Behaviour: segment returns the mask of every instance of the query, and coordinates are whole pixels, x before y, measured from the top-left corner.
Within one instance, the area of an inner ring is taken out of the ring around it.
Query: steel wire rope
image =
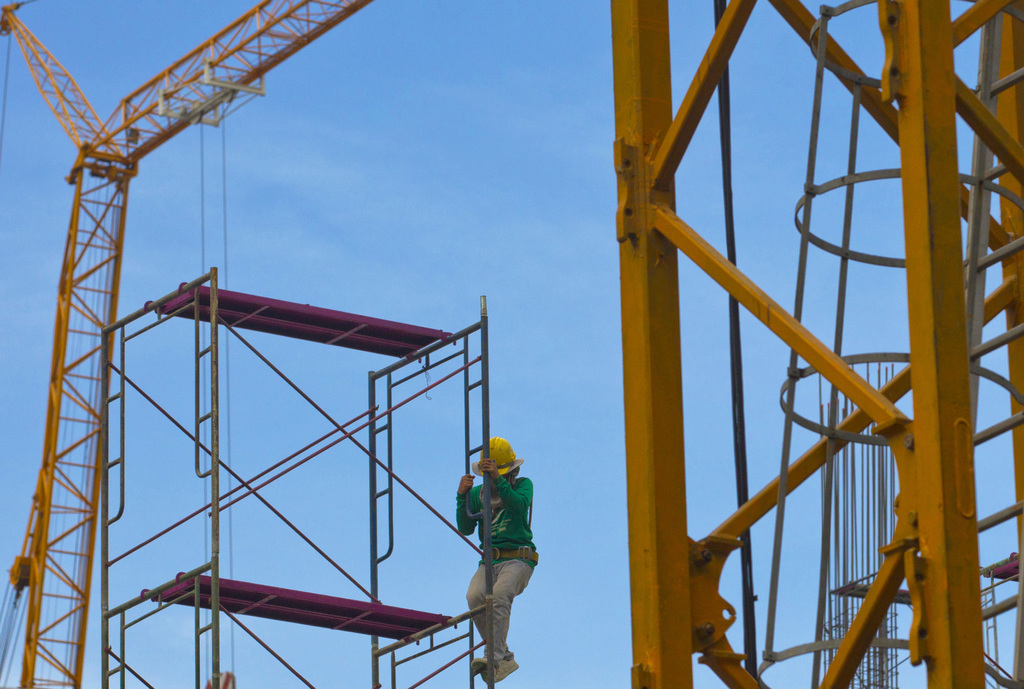
[[[221,120],[219,124],[221,131],[222,238],[223,250],[223,288],[228,286],[227,167],[226,144],[226,122]],[[206,176],[204,123],[200,120],[198,124],[200,139],[200,243],[201,275],[208,271],[206,255]],[[231,461],[231,451],[230,338],[225,343],[225,414],[226,458],[229,465]],[[229,510],[226,516],[228,536],[227,562],[229,578],[233,578],[233,513]],[[235,644],[235,626],[231,625],[229,634],[230,640],[230,666],[234,674]],[[205,402],[206,388],[205,369],[200,369],[203,376],[202,388]],[[208,499],[208,485],[203,481],[203,496],[204,504]],[[233,487],[233,475],[229,472],[227,478],[229,492]],[[209,548],[206,531],[204,528],[204,553],[208,552]]]
[[[204,129],[201,120],[198,124],[199,136],[199,188],[200,262],[200,275],[204,275],[207,271],[205,250],[206,242],[205,213],[205,150]],[[203,558],[207,557],[209,547],[207,534],[204,526],[203,531]],[[202,481],[203,503],[208,502],[208,497],[206,481]],[[200,366],[201,383],[199,388],[204,391],[203,402],[205,402],[205,377]],[[205,340],[200,340],[200,347],[205,347]]]
[[[221,120],[221,136],[222,230],[223,248],[222,271],[224,289],[228,288],[228,220],[227,183],[226,126],[226,120]],[[230,338],[225,338],[224,345],[225,391],[225,414],[226,458],[229,466],[232,462],[231,439],[231,407]],[[228,529],[228,573],[230,579],[234,579],[233,520],[234,511],[228,510],[226,517]],[[230,629],[230,666],[232,674],[235,674],[235,624]],[[229,473],[227,482],[229,490],[233,488],[234,477]]]
[[[748,468],[746,451],[742,349],[738,301],[730,295],[728,302],[732,409],[735,472],[738,507],[742,508],[749,498]],[[722,170],[722,180],[727,256],[731,264],[737,265],[732,179],[731,132],[731,113],[729,71],[727,64],[718,85],[718,97]],[[745,667],[750,676],[757,677],[756,628],[753,583],[751,534],[748,528],[740,535],[741,549],[742,599]],[[716,30],[722,19],[726,8],[726,0],[714,0],[714,16]]]
[[[16,609],[20,596],[16,591],[14,586],[8,582],[5,587],[3,599],[0,603],[0,673],[6,668],[7,658],[13,636],[12,632],[15,625]]]
[[[2,605],[2,617],[0,617],[0,673],[6,668],[6,675],[3,683],[7,684],[11,669],[14,665],[12,653],[9,666],[7,656],[10,645],[15,635],[14,630],[20,621],[18,617],[20,594],[16,594],[12,602],[10,596],[14,586],[7,585]],[[5,136],[9,78],[13,38],[13,34],[8,34],[7,47],[5,53],[4,74],[2,92],[0,99],[0,170],[2,170],[4,140]]]
[[[205,153],[204,130],[201,120],[196,124],[199,131],[199,226],[200,232],[199,242],[200,256],[200,276],[206,273],[205,245],[206,241],[205,222]],[[199,388],[202,392],[201,403],[205,401],[205,390],[206,384],[201,365],[201,361],[197,359],[196,364],[197,369],[196,373],[200,376],[200,384]],[[202,558],[207,560],[209,551],[209,542],[205,522],[200,527],[203,534],[203,543]],[[208,492],[206,480],[201,480],[203,504],[208,501]],[[210,659],[211,641],[209,635],[204,635],[206,655]],[[208,613],[204,611],[203,626],[210,625]],[[205,348],[205,340],[200,332],[199,348]],[[204,429],[198,428],[196,434],[202,434]],[[197,409],[195,413],[199,416],[202,409]],[[212,659],[209,669],[212,673]],[[203,469],[205,474],[206,468],[204,464]],[[203,442],[197,437],[197,442]]]
[[[2,170],[2,158],[7,107],[8,97],[8,88],[13,36],[12,34],[8,34],[2,94],[2,103],[0,103],[0,170]]]
[[[26,621],[23,613],[25,606],[26,597],[16,596],[11,611],[11,618],[13,622],[11,626],[10,637],[12,640],[18,638],[22,632],[22,623]],[[9,686],[10,675],[15,663],[16,654],[12,654],[5,662],[7,663],[3,679],[3,686]],[[0,671],[3,671],[3,663],[0,661]]]
[[[199,131],[200,172],[199,176],[200,196],[200,276],[207,273],[206,248],[206,213],[205,168],[205,128],[203,124],[203,114],[201,113],[196,123]],[[200,400],[200,409],[196,410],[198,415],[210,403],[207,395],[210,382],[202,365],[201,359],[197,359],[196,364],[199,369],[201,395]],[[212,561],[213,557],[208,531],[204,524],[202,528],[203,536],[203,557]],[[207,670],[212,676],[212,635],[205,635],[205,646],[209,665]],[[204,426],[197,429],[202,436],[196,440],[205,439],[209,445],[209,426]],[[207,502],[209,498],[209,488],[207,480],[202,480],[203,502]],[[200,330],[200,348],[204,350],[208,346],[205,332]],[[212,612],[204,611],[204,625],[210,625]],[[209,470],[204,466],[204,472]],[[217,327],[212,323],[210,327]]]

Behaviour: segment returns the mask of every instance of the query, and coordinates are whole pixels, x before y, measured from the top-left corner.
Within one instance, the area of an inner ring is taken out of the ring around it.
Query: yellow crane
[[[120,101],[110,117],[101,120],[71,76],[16,15],[21,3],[4,6],[0,15],[0,34],[15,37],[40,91],[75,146],[78,154],[66,180],[76,188],[60,276],[42,460],[24,543],[9,573],[17,597],[28,593],[20,687],[81,686],[99,492],[100,364],[101,329],[116,317],[129,184],[142,158],[191,124],[215,124],[241,102],[263,92],[264,74],[365,6],[372,0],[264,0]]]

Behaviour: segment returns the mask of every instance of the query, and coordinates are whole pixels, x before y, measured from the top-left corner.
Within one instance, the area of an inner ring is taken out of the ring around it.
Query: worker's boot
[[[498,662],[495,669],[494,678],[495,682],[501,681],[513,672],[519,668],[518,664],[512,657]]]

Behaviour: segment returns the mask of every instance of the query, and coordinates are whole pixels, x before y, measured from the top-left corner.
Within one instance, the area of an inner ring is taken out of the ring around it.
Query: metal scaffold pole
[[[483,483],[481,492],[483,515],[482,541],[485,572],[485,615],[487,675],[487,688],[493,689],[495,669],[493,635],[494,635],[493,592],[494,582],[492,538],[491,528],[492,522],[492,508],[491,504],[493,480],[488,472],[483,472]],[[488,318],[486,297],[481,295],[480,304],[481,379],[481,434],[482,442],[481,459],[490,458],[489,377]]]

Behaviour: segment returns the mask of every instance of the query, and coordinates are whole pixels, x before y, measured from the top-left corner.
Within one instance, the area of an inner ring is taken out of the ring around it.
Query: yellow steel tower
[[[1006,0],[980,0],[968,6],[944,0],[878,0],[877,13],[885,48],[884,70],[870,80],[833,38],[821,39],[816,20],[799,0],[767,1],[860,100],[860,105],[899,146],[910,362],[878,390],[719,252],[675,211],[675,174],[754,8],[755,0],[731,0],[677,109],[670,90],[669,0],[612,0],[618,200],[617,225],[621,267],[634,689],[680,689],[694,686],[693,657],[712,669],[727,687],[752,689],[759,686],[725,636],[735,614],[718,589],[723,566],[741,536],[848,443],[840,437],[822,438],[708,535],[698,539],[688,535],[684,483],[678,255],[680,251],[792,350],[791,381],[798,356],[856,406],[837,426],[842,433],[874,432],[894,455],[899,479],[895,532],[879,554],[880,565],[820,684],[824,687],[848,687],[900,587],[907,586],[913,615],[905,648],[913,665],[925,664],[929,687],[981,689],[985,684],[978,531],[1019,514],[1024,493],[1024,429],[1020,401],[1011,401],[1010,416],[996,431],[1012,430],[1017,504],[980,521],[976,512],[974,446],[991,437],[975,429],[971,378],[982,355],[1006,351],[1010,382],[1017,391],[1024,382],[1024,215],[1019,205],[1024,182],[1024,5]],[[998,178],[1003,190],[1001,219],[986,219],[987,264],[1002,263],[1002,285],[968,303],[961,221],[975,209],[973,192],[961,185],[957,166],[957,114],[1000,164],[973,180],[978,189]],[[985,25],[996,37],[997,89],[967,87],[954,70],[953,49]],[[989,321],[1005,311],[1006,331],[982,344],[968,321]],[[894,405],[912,390],[912,419]],[[1020,662],[1003,686],[1019,686]],[[838,13],[868,2],[851,2],[827,11]]]
[[[263,92],[263,75],[367,4],[371,0],[265,0],[124,98],[106,121],[101,121],[67,70],[44,47],[14,13],[21,4],[5,6],[0,19],[0,34],[14,34],[41,92],[79,152],[67,181],[76,187],[59,286],[42,462],[24,544],[10,572],[11,583],[28,597],[21,687],[59,686],[80,687],[92,572],[99,484],[97,479],[100,417],[100,332],[116,316],[129,183],[143,157],[193,123],[214,123],[247,98]]]

